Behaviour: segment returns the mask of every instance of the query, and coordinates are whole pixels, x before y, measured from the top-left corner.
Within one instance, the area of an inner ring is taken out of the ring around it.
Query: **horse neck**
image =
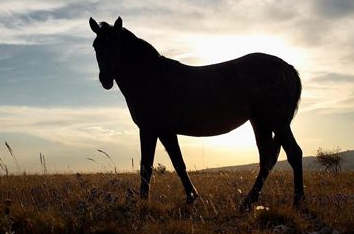
[[[154,79],[158,75],[160,63],[159,57],[133,57],[125,61],[121,64],[121,68],[119,74],[115,77],[117,77],[116,81],[119,87],[123,94],[126,98],[130,98],[138,93],[144,93],[144,87],[152,84]]]

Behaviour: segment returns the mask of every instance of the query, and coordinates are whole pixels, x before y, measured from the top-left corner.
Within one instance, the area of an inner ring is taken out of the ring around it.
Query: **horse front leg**
[[[171,159],[173,165],[177,173],[181,180],[185,190],[187,198],[187,203],[191,204],[195,202],[195,201],[198,197],[198,194],[190,179],[186,170],[186,168],[178,142],[178,139],[176,134],[168,133],[164,133],[166,134],[159,135],[159,138],[169,155]]]
[[[148,199],[149,192],[149,188],[151,176],[153,169],[153,163],[157,140],[157,136],[148,130],[140,129],[140,135],[141,157],[141,163],[140,172],[141,182],[140,197],[143,199]]]

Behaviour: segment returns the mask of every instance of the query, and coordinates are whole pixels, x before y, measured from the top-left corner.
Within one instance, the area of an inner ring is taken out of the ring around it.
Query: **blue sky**
[[[113,23],[119,14],[123,19],[123,25],[155,46],[161,54],[191,65],[198,65],[220,62],[253,52],[258,51],[274,54],[292,64],[299,70],[304,88],[299,112],[293,123],[293,129],[306,155],[313,155],[318,147],[331,148],[353,149],[354,115],[354,2],[350,0],[315,0],[311,1],[273,0],[255,1],[239,0],[169,1],[157,0],[89,1],[69,0],[63,1],[13,0],[0,2],[0,154],[12,170],[13,163],[2,142],[7,141],[15,151],[22,169],[31,172],[40,171],[39,151],[46,156],[49,169],[54,172],[77,171],[98,171],[103,169],[85,158],[91,157],[104,166],[107,162],[96,149],[102,149],[109,153],[115,161],[119,170],[131,170],[131,158],[135,159],[136,169],[139,161],[139,146],[138,131],[131,121],[123,97],[117,87],[110,91],[103,90],[98,80],[98,70],[92,45],[94,36],[88,25],[89,16],[98,20]],[[180,138],[182,150],[189,169],[257,162],[258,157],[250,125],[246,125],[228,135],[215,138]],[[156,161],[171,167],[171,163],[161,145],[158,145]]]

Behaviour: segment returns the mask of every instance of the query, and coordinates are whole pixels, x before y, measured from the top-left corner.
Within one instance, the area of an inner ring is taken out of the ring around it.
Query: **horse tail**
[[[291,109],[292,112],[291,119],[292,120],[296,114],[298,109],[301,97],[302,87],[301,80],[298,71],[291,65],[289,65],[292,73],[295,80],[295,88],[294,92],[293,101]]]

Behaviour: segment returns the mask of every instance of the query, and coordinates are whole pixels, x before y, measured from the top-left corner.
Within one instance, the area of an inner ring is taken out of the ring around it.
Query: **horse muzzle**
[[[99,78],[99,79],[104,89],[105,88],[106,90],[110,90],[113,87],[114,83],[113,81],[115,80],[111,78],[109,78],[109,76],[101,72],[100,71]]]

